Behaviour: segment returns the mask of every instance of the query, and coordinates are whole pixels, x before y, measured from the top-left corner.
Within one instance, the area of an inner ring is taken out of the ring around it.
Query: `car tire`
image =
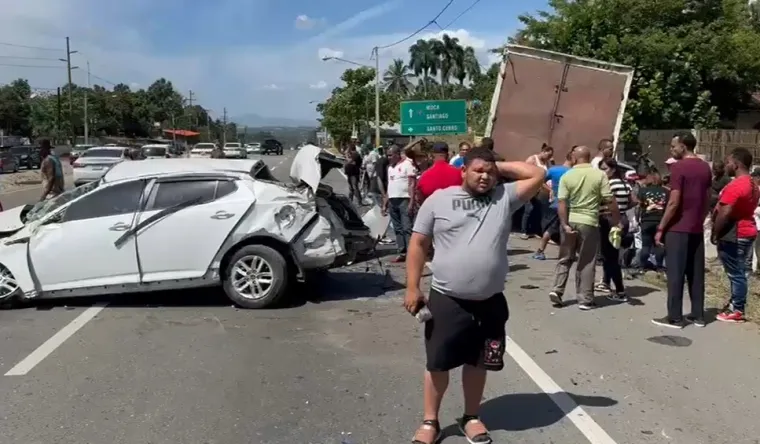
[[[284,257],[276,250],[267,246],[254,244],[244,246],[234,253],[227,264],[222,276],[223,288],[228,298],[241,308],[252,309],[260,309],[270,307],[278,303],[286,295],[289,279],[288,266]],[[236,264],[247,257],[260,258],[266,263],[265,267],[269,268],[272,275],[272,281],[267,293],[262,297],[255,299],[243,295],[233,286],[234,272]]]

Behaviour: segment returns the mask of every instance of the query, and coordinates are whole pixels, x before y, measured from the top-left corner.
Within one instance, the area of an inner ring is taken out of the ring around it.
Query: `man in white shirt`
[[[388,157],[389,161],[386,198],[384,204],[384,209],[389,214],[396,237],[398,255],[394,262],[405,262],[407,250],[412,231],[412,215],[416,204],[414,200],[416,195],[417,177],[417,172],[411,160],[402,158],[400,147],[393,146],[388,149]]]
[[[591,161],[592,167],[599,169],[600,163],[603,159],[608,159],[613,157],[614,146],[612,139],[601,139],[598,145],[598,151],[595,157]]]

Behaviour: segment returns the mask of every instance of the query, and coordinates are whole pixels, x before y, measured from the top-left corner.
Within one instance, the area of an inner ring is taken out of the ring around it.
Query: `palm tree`
[[[421,82],[423,89],[426,93],[430,75],[435,76],[438,71],[438,59],[430,41],[420,39],[409,48],[410,60],[409,66],[417,77],[422,76]]]
[[[403,96],[407,96],[414,86],[410,79],[415,76],[409,69],[403,59],[394,59],[392,63],[385,72],[383,79],[385,91],[402,95]]]
[[[441,40],[433,40],[432,45],[437,56],[440,69],[442,84],[448,84],[452,76],[456,70],[456,66],[463,64],[464,50],[460,44],[458,38],[451,38],[448,34],[444,34]]]

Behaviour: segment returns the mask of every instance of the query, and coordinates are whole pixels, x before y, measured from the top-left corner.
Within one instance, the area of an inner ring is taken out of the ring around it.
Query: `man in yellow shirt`
[[[561,226],[561,242],[553,289],[549,294],[551,302],[557,307],[561,307],[570,269],[573,263],[577,260],[576,275],[576,295],[580,310],[590,310],[597,307],[594,301],[595,261],[600,239],[599,222],[599,210],[601,205],[607,205],[611,213],[610,218],[614,227],[620,224],[620,214],[611,192],[607,175],[599,169],[592,167],[590,150],[584,146],[578,146],[573,151],[575,166],[563,175],[560,181],[558,192],[558,215]]]

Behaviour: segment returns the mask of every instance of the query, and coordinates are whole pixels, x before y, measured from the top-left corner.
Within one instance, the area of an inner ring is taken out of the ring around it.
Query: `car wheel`
[[[3,265],[0,265],[0,309],[11,309],[18,306],[18,298],[20,294],[20,289],[15,278],[8,268]]]
[[[288,270],[287,263],[282,255],[274,249],[263,245],[247,245],[238,250],[232,257],[223,275],[223,287],[226,294],[234,303],[243,308],[256,309],[266,308],[275,304],[284,296],[287,289],[288,277]]]

